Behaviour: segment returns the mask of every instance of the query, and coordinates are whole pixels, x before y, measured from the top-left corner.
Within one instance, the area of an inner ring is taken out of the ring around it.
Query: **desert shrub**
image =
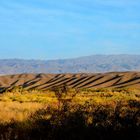
[[[128,103],[131,108],[136,107],[136,108],[140,108],[140,101],[134,100],[129,100]]]
[[[59,139],[68,140],[74,140],[79,139],[81,140],[90,139],[100,140],[105,139],[103,140],[110,139],[116,139],[123,138],[128,140],[131,139],[135,139],[133,140],[140,138],[139,131],[140,133],[140,127],[135,124],[134,115],[134,114],[127,111],[125,117],[121,117],[120,112],[121,114],[121,106],[117,105],[115,109],[105,106],[91,106],[92,110],[92,112],[87,111],[86,112],[84,107],[77,107],[74,112],[59,110],[60,111],[50,108],[46,108],[38,110],[35,114],[32,114],[31,118],[24,122],[13,122],[9,124],[1,126],[0,129],[0,138],[3,140],[11,139],[24,140],[39,140],[37,139],[46,140],[55,140]],[[87,123],[86,119],[88,115],[92,117],[93,119],[92,123]],[[129,126],[128,124],[129,121]]]
[[[16,120],[12,120],[8,123],[4,122],[0,124],[0,139],[3,140],[56,140],[60,139],[65,140],[78,140],[76,139],[83,140],[89,139],[100,140],[110,140],[115,139],[140,140],[140,111],[139,100],[131,94],[130,95],[113,91],[115,92],[104,90],[99,90],[99,92],[94,91],[90,90],[85,90],[71,89],[62,85],[61,87],[55,87],[51,90],[55,95],[48,95],[52,97],[51,101],[54,97],[59,103],[57,107],[54,107],[55,103],[57,106],[57,102],[52,102],[51,104],[47,104],[38,108],[30,114],[30,116],[22,121]],[[46,98],[49,98],[47,94],[30,94],[30,97],[26,94],[16,95],[4,95],[4,97],[11,97],[17,101],[22,101],[18,99],[24,97],[23,102],[28,101],[35,101],[42,100],[39,98],[43,97],[43,100],[49,100]],[[82,99],[87,98],[83,104],[79,104],[78,102],[74,102],[77,96]],[[101,100],[97,104],[96,100]],[[13,110],[17,110],[13,106]],[[24,106],[24,103],[20,104]]]

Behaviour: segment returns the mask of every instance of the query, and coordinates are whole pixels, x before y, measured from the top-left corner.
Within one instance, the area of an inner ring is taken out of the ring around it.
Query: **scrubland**
[[[0,95],[0,139],[3,140],[54,140],[58,139],[62,140],[97,139],[97,140],[112,139],[140,139],[140,92],[138,89],[122,88],[115,88],[93,89],[71,89],[67,87],[64,86],[60,87],[54,87],[47,91],[31,90],[25,90],[21,88],[16,88],[12,90],[6,91]]]

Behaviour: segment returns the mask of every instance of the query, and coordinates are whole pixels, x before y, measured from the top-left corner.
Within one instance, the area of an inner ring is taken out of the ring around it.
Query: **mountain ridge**
[[[0,74],[4,75],[11,74],[30,73],[99,73],[97,72],[102,73],[116,71],[114,72],[129,71],[140,71],[140,55],[135,55],[122,54],[118,55],[97,55],[85,56],[76,58],[66,59],[46,60],[38,60],[30,59],[32,60],[18,59],[0,59]]]

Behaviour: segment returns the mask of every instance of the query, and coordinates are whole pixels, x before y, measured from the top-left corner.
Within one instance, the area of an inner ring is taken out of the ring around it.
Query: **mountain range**
[[[0,74],[3,75],[11,74],[28,73],[74,73],[98,73],[111,72],[116,71],[114,72],[127,71],[140,71],[140,55],[130,55],[123,54],[119,55],[95,55],[82,57],[71,59],[50,60],[33,60],[13,59],[1,59],[0,62]]]

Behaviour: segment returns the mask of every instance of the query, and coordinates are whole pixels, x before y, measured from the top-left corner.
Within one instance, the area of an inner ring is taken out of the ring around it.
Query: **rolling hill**
[[[66,85],[72,88],[108,88],[106,87],[115,88],[126,87],[139,88],[140,90],[140,72],[111,72],[109,73],[102,73],[88,74],[84,73],[78,74],[20,74],[14,75],[0,76],[0,88],[1,92],[6,89],[11,89],[18,86],[21,86],[26,89],[31,89],[46,90],[55,86],[60,86],[65,84]]]

